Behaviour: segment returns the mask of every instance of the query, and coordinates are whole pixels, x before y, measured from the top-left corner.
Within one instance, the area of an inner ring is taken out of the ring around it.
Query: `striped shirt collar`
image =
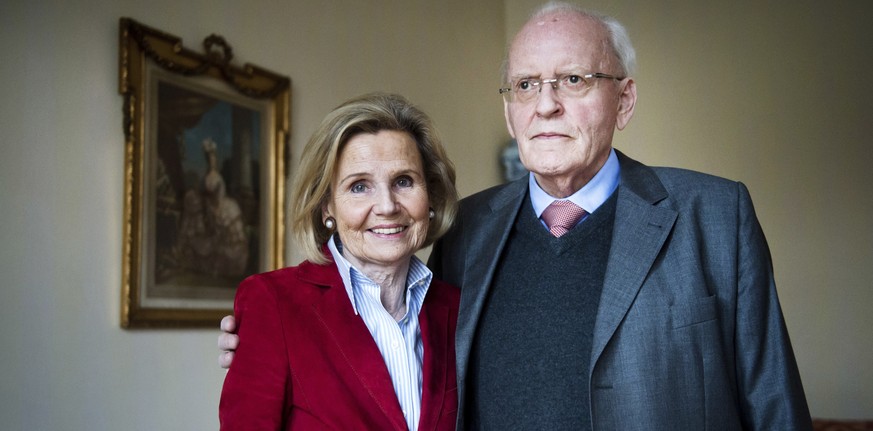
[[[420,311],[423,300],[432,280],[432,273],[422,261],[414,255],[411,258],[406,281],[406,292],[407,310],[413,310]],[[347,260],[342,255],[342,244],[338,235],[334,234],[328,239],[328,247],[336,264],[354,311],[357,316],[359,313],[354,294],[355,284],[353,280],[363,279],[372,283],[367,276],[357,269]],[[424,289],[419,295],[411,295],[410,290],[420,287]],[[410,301],[417,301],[414,307],[410,307]],[[354,270],[355,277],[352,276]]]

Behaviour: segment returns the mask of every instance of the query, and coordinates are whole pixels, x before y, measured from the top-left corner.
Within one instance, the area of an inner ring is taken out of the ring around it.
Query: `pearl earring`
[[[324,226],[329,230],[333,230],[335,227],[335,222],[334,218],[330,217],[328,217],[328,218],[324,220]]]
[[[432,209],[430,209],[429,212],[429,219],[433,219],[435,216],[435,211]]]

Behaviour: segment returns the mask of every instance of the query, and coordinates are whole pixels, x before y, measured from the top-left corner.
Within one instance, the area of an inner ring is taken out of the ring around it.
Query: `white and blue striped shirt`
[[[416,256],[412,256],[406,280],[406,313],[400,321],[396,321],[384,308],[380,299],[380,286],[376,284],[344,258],[336,244],[334,234],[327,243],[341,276],[355,313],[360,315],[368,328],[381,353],[387,367],[396,394],[408,426],[408,430],[417,430],[421,412],[423,345],[418,316],[423,302],[432,279],[432,272]]]

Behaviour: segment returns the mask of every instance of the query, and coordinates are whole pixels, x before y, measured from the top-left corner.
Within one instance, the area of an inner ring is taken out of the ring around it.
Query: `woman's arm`
[[[272,286],[267,283],[268,278],[256,275],[243,281],[237,291],[234,308],[238,333],[245,342],[239,342],[233,358],[233,368],[229,369],[223,387],[219,409],[221,430],[281,430],[285,419],[287,400],[289,396],[289,368],[277,300]]]

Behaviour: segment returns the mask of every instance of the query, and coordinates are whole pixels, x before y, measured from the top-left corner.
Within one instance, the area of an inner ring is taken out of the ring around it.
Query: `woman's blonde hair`
[[[361,133],[374,134],[384,130],[405,132],[413,137],[421,155],[430,206],[434,211],[423,247],[430,245],[450,228],[456,215],[458,197],[455,185],[455,172],[453,164],[448,158],[430,118],[403,97],[395,94],[373,93],[354,98],[344,103],[329,113],[306,144],[292,187],[290,207],[290,229],[298,245],[307,259],[317,263],[327,262],[321,249],[333,232],[323,225],[322,210],[330,198],[331,191],[330,187],[336,173],[339,157],[346,143],[354,136]]]

